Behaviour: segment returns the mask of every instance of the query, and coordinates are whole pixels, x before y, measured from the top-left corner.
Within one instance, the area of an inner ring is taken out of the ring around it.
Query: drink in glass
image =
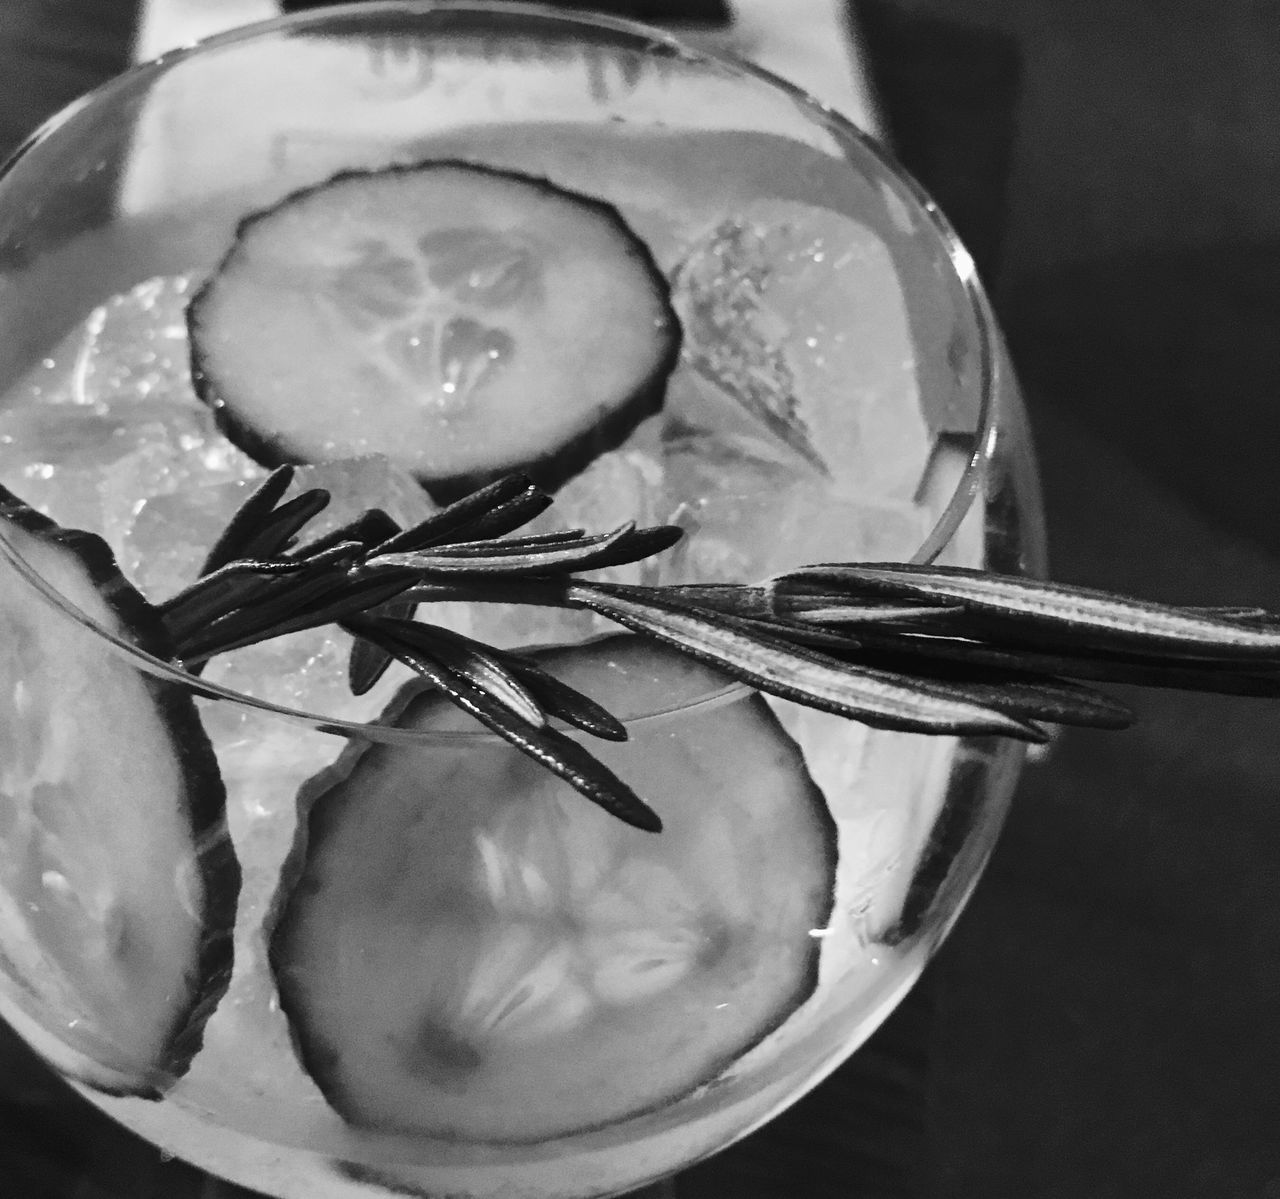
[[[661,833],[626,827],[396,662],[365,689],[349,685],[350,621],[234,647],[206,590],[190,591],[230,517],[281,463],[294,464],[287,497],[328,494],[298,536],[339,542],[368,513],[405,530],[512,472],[527,472],[555,501],[520,532],[554,546],[564,529],[678,525],[685,536],[662,553],[591,572],[616,588],[758,583],[806,562],[917,559],[1035,573],[1043,564],[1036,486],[1016,391],[971,263],[934,208],[873,143],[783,83],[623,21],[565,17],[515,6],[386,2],[271,22],[176,53],[112,82],[36,135],[0,175],[0,481],[7,489],[0,613],[8,631],[0,725],[9,764],[0,797],[0,1013],[90,1100],[171,1154],[281,1198],[380,1193],[559,1196],[618,1194],[720,1149],[784,1108],[858,1047],[910,986],[958,913],[994,840],[1022,753],[1002,737],[929,736],[857,722],[758,690],[526,579],[485,603],[456,590],[416,609],[475,668],[474,644],[520,653],[621,717],[629,737],[590,746],[658,815]]]

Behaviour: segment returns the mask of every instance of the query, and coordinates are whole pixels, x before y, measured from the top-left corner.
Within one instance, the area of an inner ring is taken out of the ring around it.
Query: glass
[[[1016,385],[971,261],[933,205],[874,143],[836,115],[760,71],[704,54],[638,24],[510,5],[375,3],[270,21],[166,56],[114,80],[42,128],[0,174],[0,480],[64,523],[100,528],[142,590],[165,587],[156,541],[210,519],[182,453],[203,454],[202,479],[224,503],[266,472],[202,425],[191,424],[183,304],[221,261],[249,215],[343,172],[461,159],[551,180],[559,189],[602,196],[621,211],[675,291],[686,343],[662,413],[586,470],[591,486],[559,495],[565,523],[608,524],[605,501],[618,501],[618,516],[685,520],[691,549],[661,581],[709,581],[802,561],[897,557],[1042,573],[1044,542],[1033,456]],[[804,796],[820,796],[811,824],[784,820],[768,855],[732,835],[701,867],[728,877],[725,895],[759,887],[776,908],[802,892],[828,812],[838,859],[829,878],[819,875],[829,913],[799,940],[754,938],[742,920],[720,931],[743,950],[740,991],[707,966],[715,985],[695,994],[678,1016],[573,1016],[598,1074],[587,1080],[572,1062],[549,1082],[552,1053],[484,1061],[490,1093],[470,1073],[429,1089],[432,1114],[342,1118],[296,995],[283,1012],[277,987],[281,907],[297,864],[297,792],[342,760],[474,771],[476,762],[506,761],[505,745],[484,732],[410,733],[370,726],[386,699],[359,701],[314,671],[298,685],[295,659],[228,655],[199,678],[131,643],[102,602],[79,591],[41,538],[9,525],[0,539],[0,616],[6,645],[0,735],[15,762],[0,793],[0,1012],[83,1096],[167,1152],[280,1199],[340,1199],[383,1192],[583,1197],[644,1186],[752,1131],[856,1051],[907,990],[956,919],[991,850],[1022,761],[1022,749],[1000,738],[939,738],[870,729],[774,701],[739,686],[706,685],[674,706],[652,700],[622,713],[646,762],[708,762],[734,779],[769,765],[753,756],[753,737],[799,756]],[[179,743],[209,737],[226,790],[229,843],[216,812],[195,813],[191,853],[167,847],[173,828],[134,810],[149,785],[146,746],[156,735],[148,695],[193,696],[200,727],[180,726]],[[834,454],[824,467],[837,483],[805,483],[805,470],[762,455],[759,425],[691,440],[670,417],[710,389],[750,393],[794,453],[796,428],[779,407],[781,378],[819,412],[829,444],[872,481],[851,496],[841,474],[848,464]],[[511,938],[545,934],[530,892],[561,849],[539,840],[546,829],[515,833],[522,851],[494,866],[476,847],[495,827],[468,829],[460,844],[499,872],[522,874],[525,906],[515,917],[497,912],[483,930],[502,950],[448,946],[468,985],[513,968]],[[190,1009],[191,966],[174,954],[232,936],[235,968]],[[694,905],[661,852],[626,862],[650,880],[625,901]],[[688,931],[679,915],[623,924],[627,936],[658,936],[660,960],[677,975],[706,965],[671,947]],[[404,504],[404,521],[428,501],[381,467],[353,488]],[[584,623],[478,625],[525,642],[596,634]],[[475,1017],[486,1036],[532,995],[551,955],[537,949],[539,971],[504,985],[521,996],[512,1008]],[[153,954],[146,982],[111,991],[111,970],[131,954]],[[43,409],[98,421],[101,444],[79,457],[86,427],[68,435]],[[346,982],[374,1006],[411,985],[392,968],[385,986]],[[590,923],[557,908],[557,954]],[[303,648],[337,679],[344,643]],[[699,820],[675,818],[663,836],[700,845]],[[769,969],[795,976],[788,993],[756,996]],[[830,254],[854,246],[862,268],[852,277]],[[851,329],[871,327],[849,373]],[[753,1011],[725,1032],[715,1013]],[[593,1003],[609,975],[596,958]],[[165,1023],[191,1024],[200,1048]],[[340,492],[349,474],[316,476]]]

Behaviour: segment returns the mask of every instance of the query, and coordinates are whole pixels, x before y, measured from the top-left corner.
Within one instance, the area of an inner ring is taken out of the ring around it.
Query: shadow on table
[[[1025,388],[1039,407],[1069,404],[1073,418],[1095,429],[1172,493],[1180,496],[1208,519],[1274,552],[1280,547],[1280,246],[1228,244],[1201,250],[1161,250],[1080,263],[1019,281],[997,300]]]

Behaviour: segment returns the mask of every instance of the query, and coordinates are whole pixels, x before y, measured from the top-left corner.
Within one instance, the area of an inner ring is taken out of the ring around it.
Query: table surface
[[[968,243],[989,286],[1024,382],[1041,452],[1055,577],[1184,603],[1280,605],[1280,336],[1280,161],[1273,132],[1280,109],[1280,27],[1268,5],[1237,0],[857,0],[881,111],[903,161],[937,197]],[[1274,704],[1144,692],[1132,696],[1142,723],[1128,734],[1068,733],[1025,779],[986,878],[923,983],[864,1052],[777,1124],[682,1179],[681,1196],[861,1196],[1230,1199],[1280,1197],[1280,952],[1280,749]],[[55,1123],[65,1100],[9,1046],[2,1047],[0,1071],[20,1085],[0,1106],[0,1192],[22,1199],[128,1199],[201,1194],[195,1177],[85,1117],[72,1135]],[[115,68],[128,56],[129,0],[4,0],[0,15],[0,144],[11,146],[45,115]],[[74,1190],[65,1185],[67,1162],[81,1171]]]

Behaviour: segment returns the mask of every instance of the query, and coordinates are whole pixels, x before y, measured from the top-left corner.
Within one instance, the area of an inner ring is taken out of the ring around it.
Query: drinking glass
[[[687,541],[649,582],[750,582],[810,560],[911,559],[1041,574],[1045,546],[1033,454],[1014,377],[971,260],[935,206],[872,139],[783,81],[627,21],[515,5],[386,1],[282,18],[175,51],[103,86],[40,129],[0,172],[0,482],[59,522],[104,534],[133,583],[159,599],[195,567],[228,507],[267,471],[193,416],[183,304],[221,264],[245,219],[340,174],[451,160],[531,177],[616,205],[671,287],[685,342],[662,411],[564,485],[551,512],[592,528],[630,518],[682,523]],[[465,1069],[375,1117],[336,1098],[305,1012],[280,995],[278,933],[317,779],[341,762],[419,763],[428,776],[472,771],[510,751],[486,731],[403,732],[386,693],[354,698],[344,686],[342,636],[215,661],[200,675],[154,652],[31,531],[8,523],[0,537],[0,738],[8,761],[0,806],[0,1014],[84,1097],[158,1146],[218,1176],[283,1199],[343,1199],[380,1193],[562,1197],[617,1194],[670,1175],[756,1129],[852,1055],[912,985],[960,912],[994,843],[1023,759],[1019,744],[996,737],[935,737],[869,728],[721,682],[665,705],[651,696],[621,712],[641,759],[690,760],[734,789],[757,764],[752,736],[786,748],[815,812],[805,816],[831,856],[829,876],[788,833],[751,858],[736,832],[703,864],[727,877],[717,935],[700,924],[691,881],[636,858],[652,878],[625,935],[658,935],[673,973],[701,970],[717,936],[743,959],[652,1020],[588,1013],[580,1045],[600,1046],[595,1073],[517,1071],[483,1044],[484,1103]],[[368,1002],[405,1003],[510,968],[509,938],[548,935],[530,896],[515,916],[494,902],[482,945],[453,944],[435,976],[368,958],[333,962],[333,973],[389,971]],[[435,505],[384,465],[317,466],[316,483],[410,523]],[[487,640],[524,644],[600,636],[600,624],[529,609],[481,617],[454,603],[451,614]],[[502,869],[561,888],[548,863],[590,851],[554,845],[555,828],[523,828]],[[149,754],[157,737],[219,775],[226,803],[203,808]],[[817,885],[821,921],[797,938],[748,931],[733,904],[791,910]],[[556,892],[556,948],[581,983],[589,917]],[[733,414],[727,430],[688,430],[688,414],[705,401]],[[700,818],[673,810],[662,838],[698,842]],[[819,412],[813,443],[799,446],[787,404]],[[684,919],[698,926],[692,959],[671,950]],[[786,978],[767,1001],[755,993],[773,972]],[[420,870],[445,869],[428,846]],[[187,715],[165,726],[173,696]],[[626,842],[609,869],[629,870]]]

